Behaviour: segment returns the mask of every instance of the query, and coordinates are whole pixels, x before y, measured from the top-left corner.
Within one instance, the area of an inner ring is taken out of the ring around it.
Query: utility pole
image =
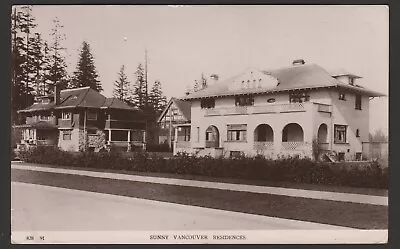
[[[148,103],[148,62],[147,53],[147,49],[145,49],[145,108],[147,111]]]

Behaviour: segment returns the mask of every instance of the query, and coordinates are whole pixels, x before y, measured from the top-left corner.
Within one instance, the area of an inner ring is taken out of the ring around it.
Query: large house
[[[252,156],[259,154],[272,158],[297,155],[307,157],[313,157],[313,148],[325,152],[331,160],[360,160],[362,156],[362,142],[369,140],[369,100],[373,97],[385,96],[356,84],[356,80],[360,77],[344,70],[333,73],[329,73],[319,66],[314,64],[306,65],[304,60],[295,60],[290,67],[274,70],[266,71],[255,69],[250,69],[239,75],[183,97],[182,99],[191,103],[191,124],[177,124],[175,134],[174,153],[183,152],[193,153],[198,155],[227,156],[247,155]],[[182,130],[186,131],[183,135]]]
[[[157,121],[159,130],[159,140],[159,144],[167,143],[172,146],[175,139],[175,126],[180,124],[179,134],[183,133],[183,136],[179,136],[179,139],[185,139],[182,141],[189,141],[190,136],[190,132],[191,108],[190,102],[185,101],[172,97],[160,115]],[[185,137],[185,130],[188,137]],[[183,125],[186,128],[182,128]]]
[[[58,146],[61,150],[78,151],[98,151],[104,148],[108,149],[114,147],[124,150],[141,149],[145,148],[145,138],[146,122],[143,114],[136,109],[115,98],[108,98],[88,87],[63,90],[59,91],[56,86],[55,95],[43,97],[31,106],[25,109],[19,111],[19,114],[25,116],[26,124],[15,126],[22,131],[22,138],[19,147],[24,146]]]

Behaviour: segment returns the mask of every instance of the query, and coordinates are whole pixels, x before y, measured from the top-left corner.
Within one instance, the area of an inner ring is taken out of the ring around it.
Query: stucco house
[[[145,133],[146,123],[142,113],[136,109],[115,98],[107,98],[98,92],[88,87],[63,90],[59,91],[56,86],[55,94],[51,96],[42,97],[31,106],[17,112],[25,117],[26,124],[15,126],[22,130],[22,137],[19,147],[24,146],[58,146],[61,150],[76,151],[98,151],[103,148],[109,148],[114,147],[124,150],[130,150],[134,147],[145,148]]]
[[[164,109],[161,113],[157,120],[159,130],[158,135],[159,133],[159,144],[166,143],[172,146],[173,142],[175,139],[175,126],[180,124],[179,135],[179,139],[183,139],[182,142],[186,141],[184,135],[186,130],[186,135],[190,137],[190,134],[191,106],[190,102],[184,101],[177,98],[172,97]],[[182,138],[181,133],[183,133],[183,138]]]
[[[241,154],[252,156],[259,154],[272,158],[296,155],[307,157],[313,157],[313,141],[317,141],[317,148],[325,154],[332,160],[360,160],[362,156],[362,142],[369,139],[369,99],[385,95],[365,88],[355,83],[361,77],[343,70],[331,74],[317,64],[306,64],[303,59],[293,61],[292,66],[275,70],[267,70],[249,69],[239,75],[217,83],[205,89],[189,94],[181,99],[191,103],[191,119],[190,126],[177,124],[175,134],[174,153],[183,152],[193,153],[199,155],[224,156],[236,156]],[[188,141],[182,141],[180,131],[184,129],[189,129]]]

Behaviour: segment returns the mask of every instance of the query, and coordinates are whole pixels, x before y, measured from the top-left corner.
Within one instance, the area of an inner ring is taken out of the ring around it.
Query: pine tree
[[[30,66],[29,69],[30,73],[29,74],[29,82],[31,82],[34,89],[35,96],[41,96],[45,95],[46,91],[45,86],[43,86],[45,82],[46,70],[48,67],[48,61],[45,56],[46,44],[42,39],[40,33],[35,33],[30,39],[29,46],[30,44],[30,54],[28,57],[28,61]]]
[[[141,110],[145,110],[147,105],[147,101],[146,96],[147,95],[146,90],[145,83],[146,85],[145,78],[145,73],[142,64],[140,63],[137,68],[136,73],[135,71],[136,80],[133,86],[130,99],[129,99],[132,104],[137,107]]]
[[[50,34],[52,39],[50,45],[46,48],[45,46],[45,54],[48,64],[47,68],[45,70],[47,71],[45,84],[47,93],[52,93],[56,84],[62,89],[67,88],[69,80],[68,74],[66,70],[67,66],[66,62],[65,62],[66,48],[62,47],[62,42],[66,39],[65,35],[61,31],[63,27],[60,23],[59,19],[56,17],[53,21],[54,26],[53,27]]]
[[[129,93],[130,95],[130,82],[129,82],[125,73],[125,67],[123,64],[118,74],[118,79],[114,82],[113,97],[114,97],[126,102],[129,102],[130,98]]]
[[[154,83],[149,94],[149,105],[153,112],[157,113],[157,114],[163,111],[163,110],[167,104],[167,100],[162,91],[161,82],[157,80]]]
[[[17,110],[25,108],[32,104],[33,102],[32,86],[29,81],[30,65],[28,61],[29,49],[28,45],[29,43],[29,35],[36,26],[34,17],[32,15],[32,6],[23,6],[19,7],[13,6],[12,23],[11,29],[12,37],[12,61],[11,65],[12,69],[12,123],[18,123],[17,114]]]
[[[99,80],[98,79],[98,75],[94,63],[94,58],[90,50],[90,46],[85,40],[82,44],[82,47],[80,51],[80,55],[76,70],[73,77],[72,84],[72,88],[84,87],[88,86],[96,91],[101,92],[103,89]]]

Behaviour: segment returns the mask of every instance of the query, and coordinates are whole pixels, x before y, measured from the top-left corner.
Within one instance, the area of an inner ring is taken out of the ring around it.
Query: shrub
[[[80,167],[128,170],[133,171],[166,173],[196,175],[254,180],[285,181],[318,184],[327,184],[360,187],[388,188],[388,168],[382,168],[378,161],[366,162],[362,164],[343,162],[335,163],[317,162],[307,158],[292,157],[280,158],[276,160],[267,159],[262,156],[250,157],[241,156],[236,158],[213,158],[209,156],[198,157],[185,153],[180,153],[172,158],[166,159],[156,154],[151,155],[146,152],[133,152],[127,156],[123,153],[114,151],[97,153],[91,152],[65,152],[53,147],[39,148],[20,151],[19,156],[22,160],[27,162]]]

